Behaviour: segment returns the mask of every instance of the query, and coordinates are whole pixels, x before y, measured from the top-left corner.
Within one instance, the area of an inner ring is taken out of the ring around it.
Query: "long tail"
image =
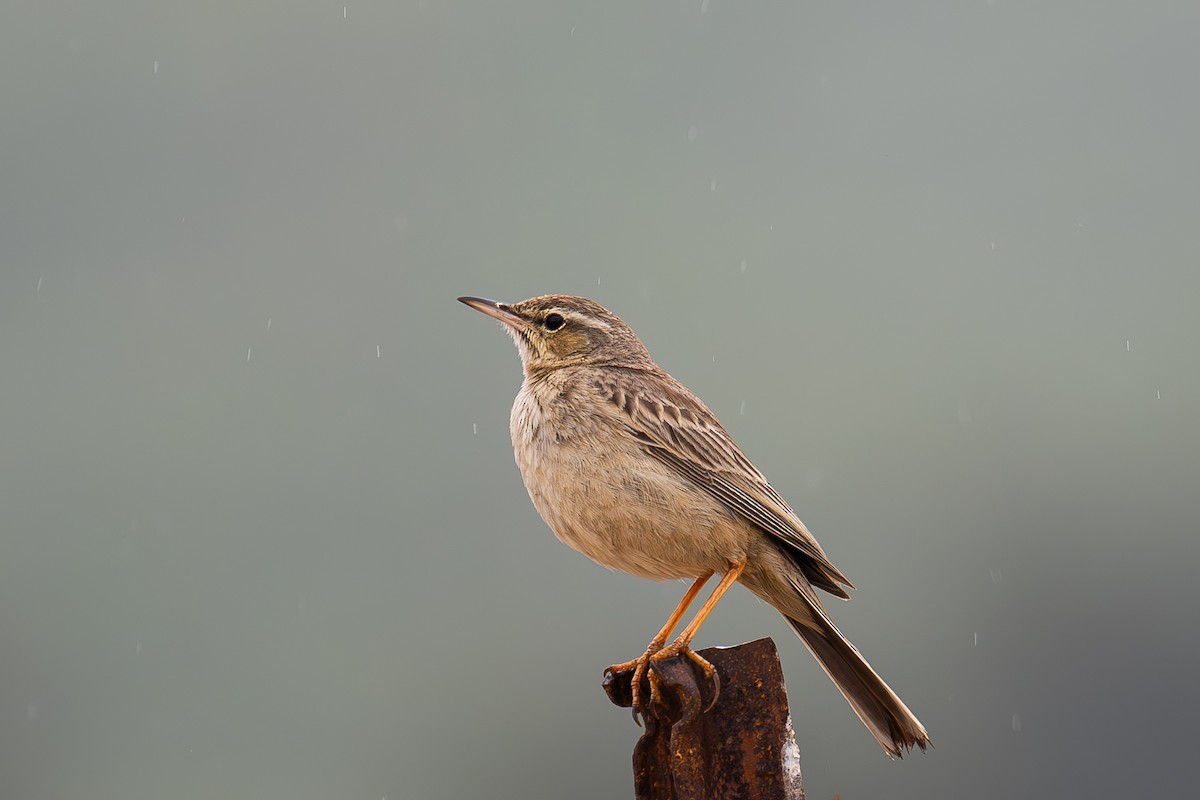
[[[819,605],[815,607],[810,601],[809,608],[812,612],[810,619],[802,622],[785,614],[787,620],[865,725],[890,757],[899,757],[916,747],[924,751],[930,742],[927,732],[916,717],[873,669],[853,645],[842,635]]]

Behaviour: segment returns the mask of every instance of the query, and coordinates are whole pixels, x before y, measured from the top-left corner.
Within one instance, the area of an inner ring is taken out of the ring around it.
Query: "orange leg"
[[[705,675],[714,685],[714,698],[706,709],[713,707],[719,694],[719,677],[714,667],[706,660],[691,650],[690,644],[701,626],[723,596],[742,574],[746,565],[746,557],[743,555],[737,564],[730,567],[712,593],[692,620],[671,645],[662,648],[649,656],[649,661],[662,660],[684,655],[701,668]],[[650,672],[652,700],[655,693],[655,673]]]
[[[690,587],[657,635],[652,639],[643,655],[631,661],[611,666],[605,672],[616,673],[633,668],[632,688],[633,714],[636,722],[641,711],[641,682],[646,672],[650,658],[661,650],[669,637],[706,582],[711,578],[713,571],[708,571],[699,577]]]

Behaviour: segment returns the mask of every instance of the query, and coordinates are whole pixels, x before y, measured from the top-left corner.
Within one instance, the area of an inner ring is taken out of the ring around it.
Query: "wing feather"
[[[630,434],[642,447],[644,451],[704,490],[730,510],[781,542],[812,584],[840,597],[848,597],[846,589],[854,586],[831,562],[803,523],[786,502],[742,452],[709,409],[687,389],[663,373],[654,381],[638,380],[635,374],[619,386],[613,381],[598,380],[595,387],[619,412]]]

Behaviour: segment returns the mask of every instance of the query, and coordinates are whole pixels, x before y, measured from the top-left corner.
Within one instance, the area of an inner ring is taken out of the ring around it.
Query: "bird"
[[[630,326],[598,302],[582,297],[550,294],[508,304],[466,295],[457,300],[499,321],[515,343],[523,367],[523,381],[511,411],[510,432],[516,461],[533,505],[558,539],[602,566],[654,580],[691,580],[690,588],[641,656],[606,671],[633,670],[633,714],[644,713],[641,678],[649,678],[651,704],[655,701],[654,661],[683,656],[692,660],[719,690],[719,680],[711,664],[690,649],[697,630],[736,581],[781,613],[888,756],[895,758],[931,743],[923,725],[834,624],[815,590],[848,600],[853,584],[831,561],[800,518],[737,445],[707,405],[659,366]],[[673,642],[667,641],[712,576],[720,575],[716,588]]]

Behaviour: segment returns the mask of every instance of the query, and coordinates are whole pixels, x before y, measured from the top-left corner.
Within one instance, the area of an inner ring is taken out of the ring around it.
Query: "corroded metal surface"
[[[709,711],[702,711],[711,701],[712,688],[689,660],[680,657],[652,665],[659,678],[660,700],[646,710],[645,730],[633,753],[635,796],[639,800],[689,800],[737,798],[752,800],[803,800],[798,747],[795,742],[778,655],[772,640],[763,639],[730,648],[712,648],[698,652],[716,668],[720,677],[720,692],[716,703]],[[632,670],[605,677],[604,688],[615,705],[630,708]],[[647,681],[642,686],[642,697],[650,696]]]

